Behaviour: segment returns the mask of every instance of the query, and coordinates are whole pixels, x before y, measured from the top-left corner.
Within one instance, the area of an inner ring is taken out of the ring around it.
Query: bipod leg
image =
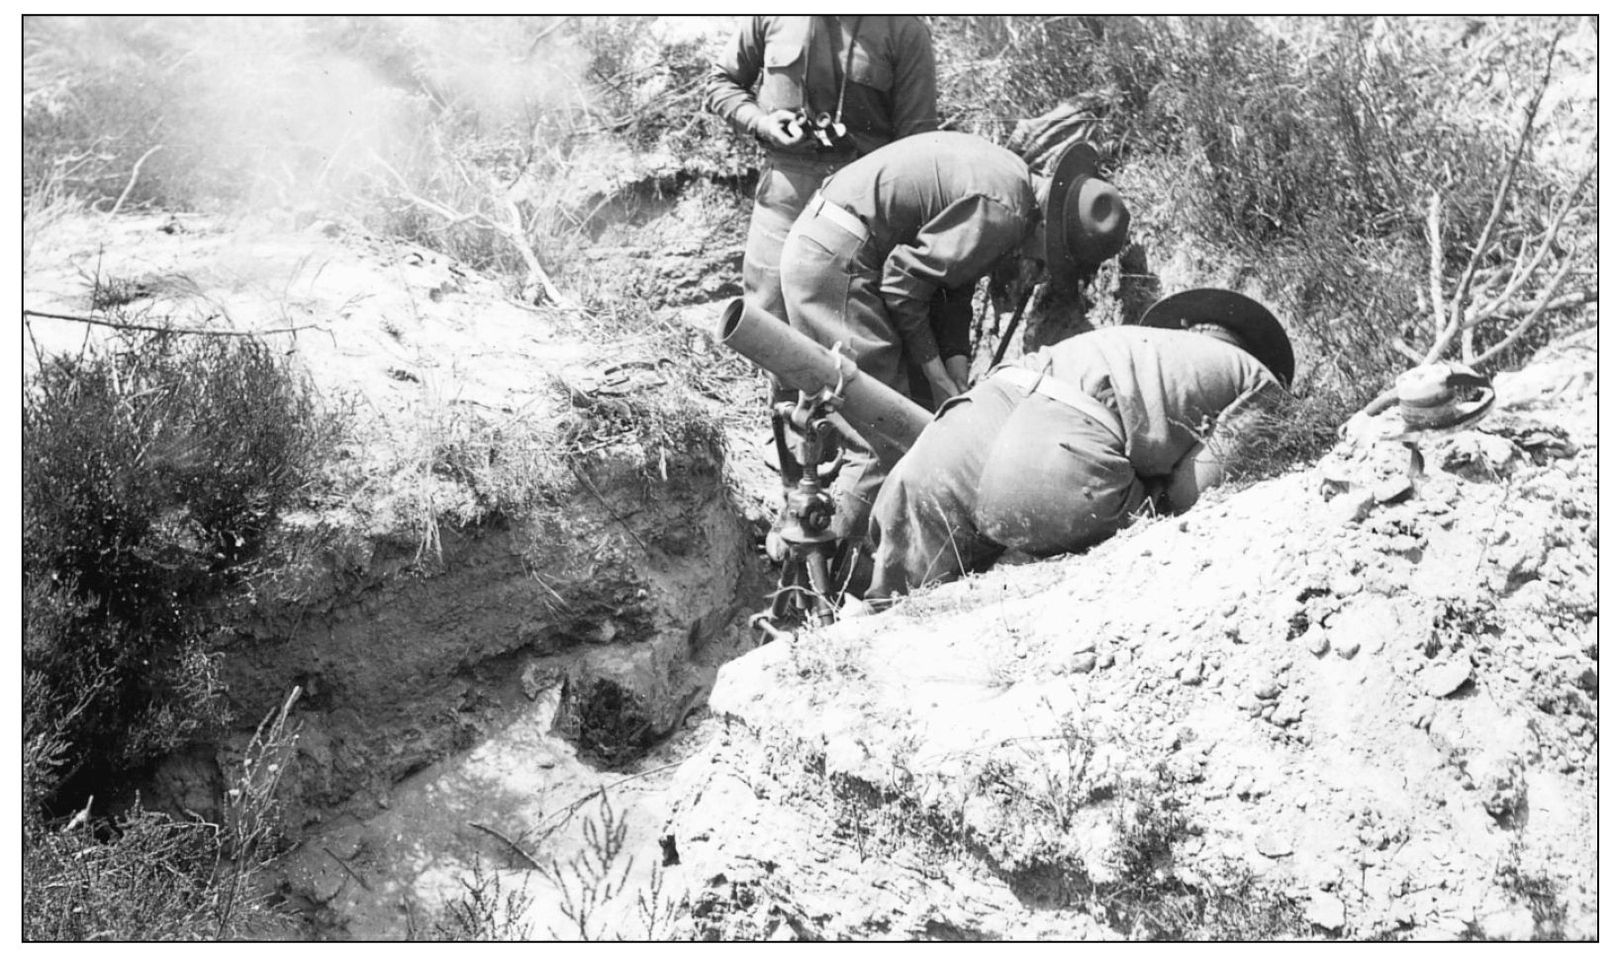
[[[821,624],[828,625],[834,621],[834,609],[831,599],[830,575],[824,544],[812,544],[808,548],[805,558],[808,581],[814,603],[814,614]]]

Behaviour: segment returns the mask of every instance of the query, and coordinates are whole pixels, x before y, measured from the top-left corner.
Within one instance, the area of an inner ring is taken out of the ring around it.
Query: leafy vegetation
[[[23,889],[23,939],[40,941],[249,939],[289,934],[293,924],[271,899],[262,873],[281,848],[276,789],[290,762],[297,737],[286,721],[297,694],[295,690],[279,710],[265,717],[229,783],[227,822],[222,826],[194,818],[178,820],[136,804],[115,821],[94,817],[89,803],[64,826],[49,825],[31,804],[24,816]],[[31,707],[24,718],[35,728],[39,714]],[[41,734],[31,728],[24,743],[32,745]],[[42,762],[28,752],[25,770]]]
[[[189,338],[161,335],[103,354],[46,357],[24,393],[24,666],[30,677],[29,714],[57,737],[45,747],[61,748],[62,765],[38,779],[39,793],[48,799],[62,783],[98,784],[173,750],[221,718],[216,658],[208,652],[207,606],[251,574],[276,515],[307,486],[331,430],[307,386],[266,345],[251,339]]]

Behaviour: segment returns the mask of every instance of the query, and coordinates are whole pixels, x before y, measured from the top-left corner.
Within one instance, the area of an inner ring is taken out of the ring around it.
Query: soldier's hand
[[[960,393],[961,389],[955,382],[940,357],[934,357],[921,365],[922,371],[932,391],[933,402],[938,405]]]
[[[969,370],[969,359],[961,354],[948,357],[944,362],[945,367],[950,378],[961,392],[967,389]]]
[[[778,109],[771,112],[760,121],[755,132],[760,141],[767,145],[786,147],[793,146],[801,142],[805,134],[793,111]]]

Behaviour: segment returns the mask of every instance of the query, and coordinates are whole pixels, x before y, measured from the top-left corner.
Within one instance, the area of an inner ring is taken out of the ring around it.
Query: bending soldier
[[[1019,156],[984,139],[958,132],[931,132],[890,144],[832,174],[792,228],[781,255],[781,287],[791,325],[825,347],[840,346],[864,372],[928,408],[962,390],[968,360],[971,292],[976,282],[1004,260],[1019,258],[1046,263],[1051,272],[1094,266],[1126,244],[1128,213],[1116,189],[1097,177],[1096,155],[1089,145],[1074,142],[1054,164],[1052,179],[1033,175]],[[833,491],[837,511],[832,531],[843,538],[861,538],[884,471],[874,454],[850,433],[844,435],[849,457]],[[937,297],[947,294],[947,307],[934,312]]]
[[[1238,437],[1244,415],[1290,384],[1294,364],[1290,341],[1280,323],[1259,303],[1232,292],[1201,288],[1165,299],[1146,313],[1141,326],[1108,327],[1082,334],[1001,366],[964,396],[944,406],[881,487],[871,516],[876,566],[865,598],[878,603],[921,586],[986,568],[1010,547],[1039,557],[1075,551],[1107,539],[1149,505],[1180,513],[1225,476],[1219,457]]]

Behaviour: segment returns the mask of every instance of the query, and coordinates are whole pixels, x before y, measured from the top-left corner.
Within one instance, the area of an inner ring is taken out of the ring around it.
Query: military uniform
[[[789,229],[825,177],[855,159],[901,137],[937,128],[935,61],[928,28],[914,16],[758,16],[742,28],[713,67],[707,87],[707,106],[740,132],[755,135],[768,113],[778,109],[838,115],[848,134],[830,148],[808,135],[791,148],[764,141],[765,159],[760,173],[743,265],[744,293],[757,306],[786,321],[780,290],[779,256]]]
[[[1236,427],[1239,412],[1278,392],[1280,383],[1259,358],[1223,340],[1178,330],[1126,326],[1105,328],[1072,338],[997,369],[969,392],[947,403],[879,489],[872,516],[876,566],[866,597],[879,600],[988,566],[1010,547],[1039,557],[1074,551],[1105,540],[1130,521],[1151,498],[1146,485],[1164,480],[1205,441],[1215,426],[1220,434]]]
[[[956,132],[934,132],[902,139],[834,173],[794,225],[781,254],[781,284],[791,325],[827,348],[839,344],[864,372],[930,409],[930,394],[912,368],[931,359],[969,352],[970,297],[976,281],[1024,245],[1039,221],[1038,200],[1027,166],[1017,155],[978,137]],[[873,455],[855,447],[836,487],[838,535],[860,536],[883,472]],[[948,305],[933,309],[939,298]]]

